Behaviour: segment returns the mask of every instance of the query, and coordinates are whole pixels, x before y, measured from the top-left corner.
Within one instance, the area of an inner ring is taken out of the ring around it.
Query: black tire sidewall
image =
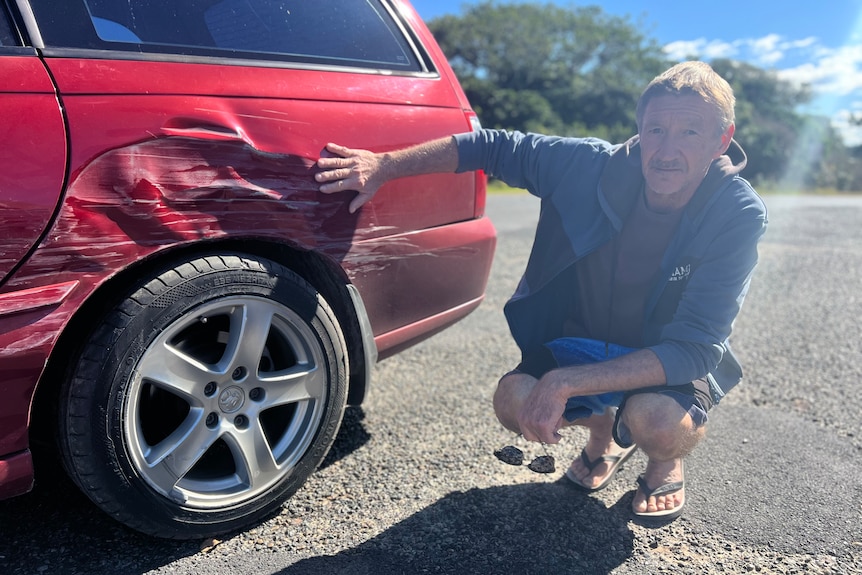
[[[344,339],[334,314],[320,295],[304,280],[286,268],[268,260],[237,255],[202,257],[167,269],[134,291],[97,327],[82,354],[76,372],[68,386],[68,409],[62,410],[62,420],[66,421],[64,456],[74,478],[91,498],[114,517],[134,528],[154,535],[180,538],[208,536],[240,528],[273,512],[304,483],[325,456],[338,431],[346,400],[347,375]],[[124,410],[135,365],[153,340],[176,319],[203,304],[230,296],[258,296],[278,302],[298,314],[310,328],[323,352],[329,385],[321,424],[305,454],[286,476],[267,491],[237,505],[213,510],[190,509],[154,491],[139,475],[125,445]]]

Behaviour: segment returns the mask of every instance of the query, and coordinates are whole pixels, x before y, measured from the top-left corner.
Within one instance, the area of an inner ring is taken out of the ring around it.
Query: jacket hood
[[[633,206],[644,182],[641,165],[641,153],[637,134],[615,149],[602,174],[599,186],[599,192],[607,205],[620,220],[614,224],[618,229]],[[735,140],[731,140],[728,150],[712,163],[706,175],[685,209],[692,217],[701,211],[715,191],[719,189],[726,180],[739,174],[747,164],[747,157],[743,149]]]

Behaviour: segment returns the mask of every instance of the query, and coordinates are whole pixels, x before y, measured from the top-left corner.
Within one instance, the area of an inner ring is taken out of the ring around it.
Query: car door
[[[34,49],[21,47],[17,32],[4,8],[0,4],[0,131],[3,143],[0,162],[0,283],[21,261],[39,239],[52,217],[60,198],[66,162],[66,143],[64,121],[51,79]],[[3,307],[0,299],[0,314]]]

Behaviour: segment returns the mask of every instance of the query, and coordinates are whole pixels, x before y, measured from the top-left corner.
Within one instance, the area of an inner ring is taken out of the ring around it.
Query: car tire
[[[73,480],[103,510],[131,528],[155,536],[182,539],[208,537],[244,527],[273,513],[303,484],[325,456],[338,431],[346,403],[348,367],[344,338],[334,314],[325,300],[308,282],[283,266],[266,259],[238,254],[204,256],[156,271],[97,321],[61,391],[59,441],[64,464]]]

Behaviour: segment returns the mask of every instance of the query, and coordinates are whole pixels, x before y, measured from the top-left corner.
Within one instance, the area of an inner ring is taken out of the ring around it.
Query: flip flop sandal
[[[571,486],[577,489],[588,492],[594,492],[605,488],[613,478],[615,474],[626,460],[632,456],[637,449],[637,445],[633,445],[616,455],[603,455],[591,461],[585,451],[581,451],[580,456],[581,462],[591,473],[600,463],[605,462],[610,464],[607,474],[602,482],[594,487],[589,487],[583,484],[572,472],[571,467],[566,470],[564,477],[569,480]]]
[[[659,486],[651,490],[643,476],[638,476],[637,481],[640,490],[645,494],[646,498],[657,496],[673,494],[683,489],[685,485],[685,481],[670,482]],[[650,520],[667,520],[674,519],[682,513],[685,503],[685,498],[683,498],[683,502],[672,509],[649,512],[638,512],[633,510],[634,515],[639,518]]]

